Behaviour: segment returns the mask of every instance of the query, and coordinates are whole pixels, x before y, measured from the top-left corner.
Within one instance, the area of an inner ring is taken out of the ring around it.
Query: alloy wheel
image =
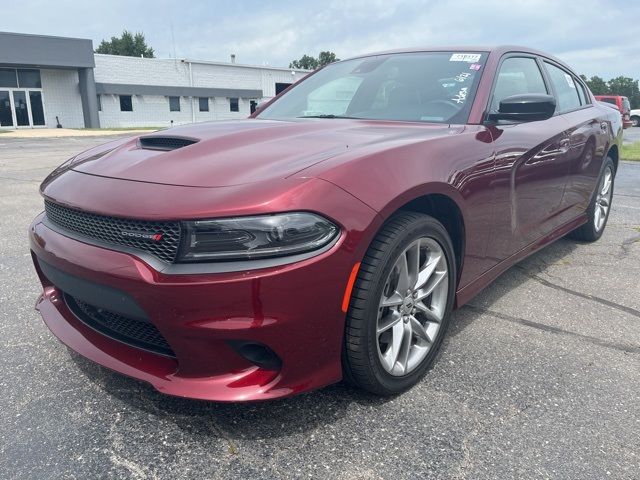
[[[379,304],[376,335],[378,354],[383,368],[392,375],[399,376],[408,374],[421,364],[436,340],[446,310],[448,293],[448,274],[447,259],[443,249],[435,239],[428,237],[422,237],[412,242],[397,258],[387,278]]]
[[[600,231],[604,227],[611,203],[612,194],[613,172],[611,167],[607,166],[603,174],[598,190],[594,214],[594,224],[596,231]]]

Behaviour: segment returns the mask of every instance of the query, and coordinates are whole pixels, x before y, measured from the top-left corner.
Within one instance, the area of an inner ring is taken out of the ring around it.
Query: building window
[[[255,100],[251,100],[250,103],[250,113],[252,114],[256,111],[257,107],[257,101]]]
[[[199,97],[199,111],[202,112],[208,112],[209,110],[209,98],[207,97]]]
[[[20,88],[42,88],[41,79],[39,70],[31,69],[18,69],[17,72],[18,79],[18,83]]]
[[[128,112],[133,111],[132,100],[132,96],[130,95],[119,95],[120,106],[120,110],[122,111],[126,111]]]
[[[15,88],[19,85],[17,84],[16,69],[0,69],[0,87],[7,87],[11,88],[11,87]]]
[[[175,112],[173,111],[178,112],[181,110],[180,107],[180,97],[176,96],[170,96],[169,99],[169,105],[170,111]]]
[[[275,83],[275,89],[276,95],[280,94],[282,92],[287,89],[290,85],[293,85],[290,83]]]
[[[98,111],[102,111],[101,98],[101,96],[99,94],[95,97],[97,97],[97,101]]]
[[[8,69],[4,68],[0,70],[0,87],[19,88],[42,88],[40,71],[36,69]]]
[[[230,111],[233,112],[239,112],[239,99],[237,98],[231,98],[229,99],[230,105]]]

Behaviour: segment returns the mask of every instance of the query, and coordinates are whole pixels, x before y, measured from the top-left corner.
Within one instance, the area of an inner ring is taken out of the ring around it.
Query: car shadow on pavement
[[[347,414],[350,405],[354,403],[375,408],[387,402],[391,398],[381,398],[353,388],[342,382],[319,390],[287,398],[251,403],[223,403],[186,399],[162,394],[146,383],[116,373],[90,361],[68,348],[72,360],[91,382],[101,390],[125,403],[132,409],[148,415],[154,415],[159,420],[171,421],[190,435],[212,435],[228,439],[252,439],[275,438],[313,430],[320,425],[326,425],[339,420]]]
[[[313,430],[317,427],[338,421],[347,414],[352,405],[376,409],[393,400],[393,397],[382,398],[355,389],[342,382],[320,390],[284,399],[253,403],[228,404],[185,399],[161,394],[147,384],[118,374],[100,366],[69,350],[72,360],[91,382],[106,393],[125,403],[134,410],[171,422],[192,436],[214,436],[228,440],[276,438]],[[477,319],[499,298],[541,272],[548,266],[561,261],[577,247],[574,242],[563,239],[537,253],[505,272],[499,279],[473,299],[470,307],[463,307],[454,314],[448,335],[456,336]],[[436,368],[442,349],[432,367]]]

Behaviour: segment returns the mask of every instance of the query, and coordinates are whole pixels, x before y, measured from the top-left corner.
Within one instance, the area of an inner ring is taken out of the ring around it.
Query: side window
[[[119,96],[120,106],[120,110],[123,111],[133,111],[132,104],[132,96],[130,95],[121,95]]]
[[[170,96],[169,99],[169,110],[172,112],[178,112],[181,110],[180,101],[180,97],[178,96]]]
[[[491,106],[491,112],[497,112],[499,107],[500,101],[510,96],[521,94],[528,94],[532,93],[547,94],[548,92],[545,86],[543,78],[535,59],[526,57],[511,57],[504,60],[501,65],[495,85]]]
[[[550,80],[556,92],[557,108],[557,112],[562,113],[579,108],[581,104],[576,85],[572,76],[568,73],[552,64],[545,62],[545,66],[549,75]]]
[[[585,92],[582,86],[579,82],[574,79],[574,82],[577,88],[577,90],[581,105],[586,105],[588,102],[586,100]]]

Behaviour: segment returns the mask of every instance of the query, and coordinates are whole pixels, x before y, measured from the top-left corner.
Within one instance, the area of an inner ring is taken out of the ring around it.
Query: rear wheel
[[[357,386],[377,394],[388,395],[400,392],[414,385],[424,374],[435,357],[448,325],[455,292],[456,271],[452,244],[445,228],[433,217],[413,212],[402,212],[393,216],[385,225],[372,243],[362,262],[351,300],[346,322],[344,357],[345,377]]]
[[[640,126],[640,117],[638,116],[632,116],[631,119],[632,125],[633,127],[637,127]]]
[[[604,167],[597,185],[597,189],[587,210],[588,222],[569,234],[570,237],[578,240],[590,242],[596,241],[602,236],[607,222],[611,207],[614,186],[615,168],[613,161],[609,156],[605,161]]]

